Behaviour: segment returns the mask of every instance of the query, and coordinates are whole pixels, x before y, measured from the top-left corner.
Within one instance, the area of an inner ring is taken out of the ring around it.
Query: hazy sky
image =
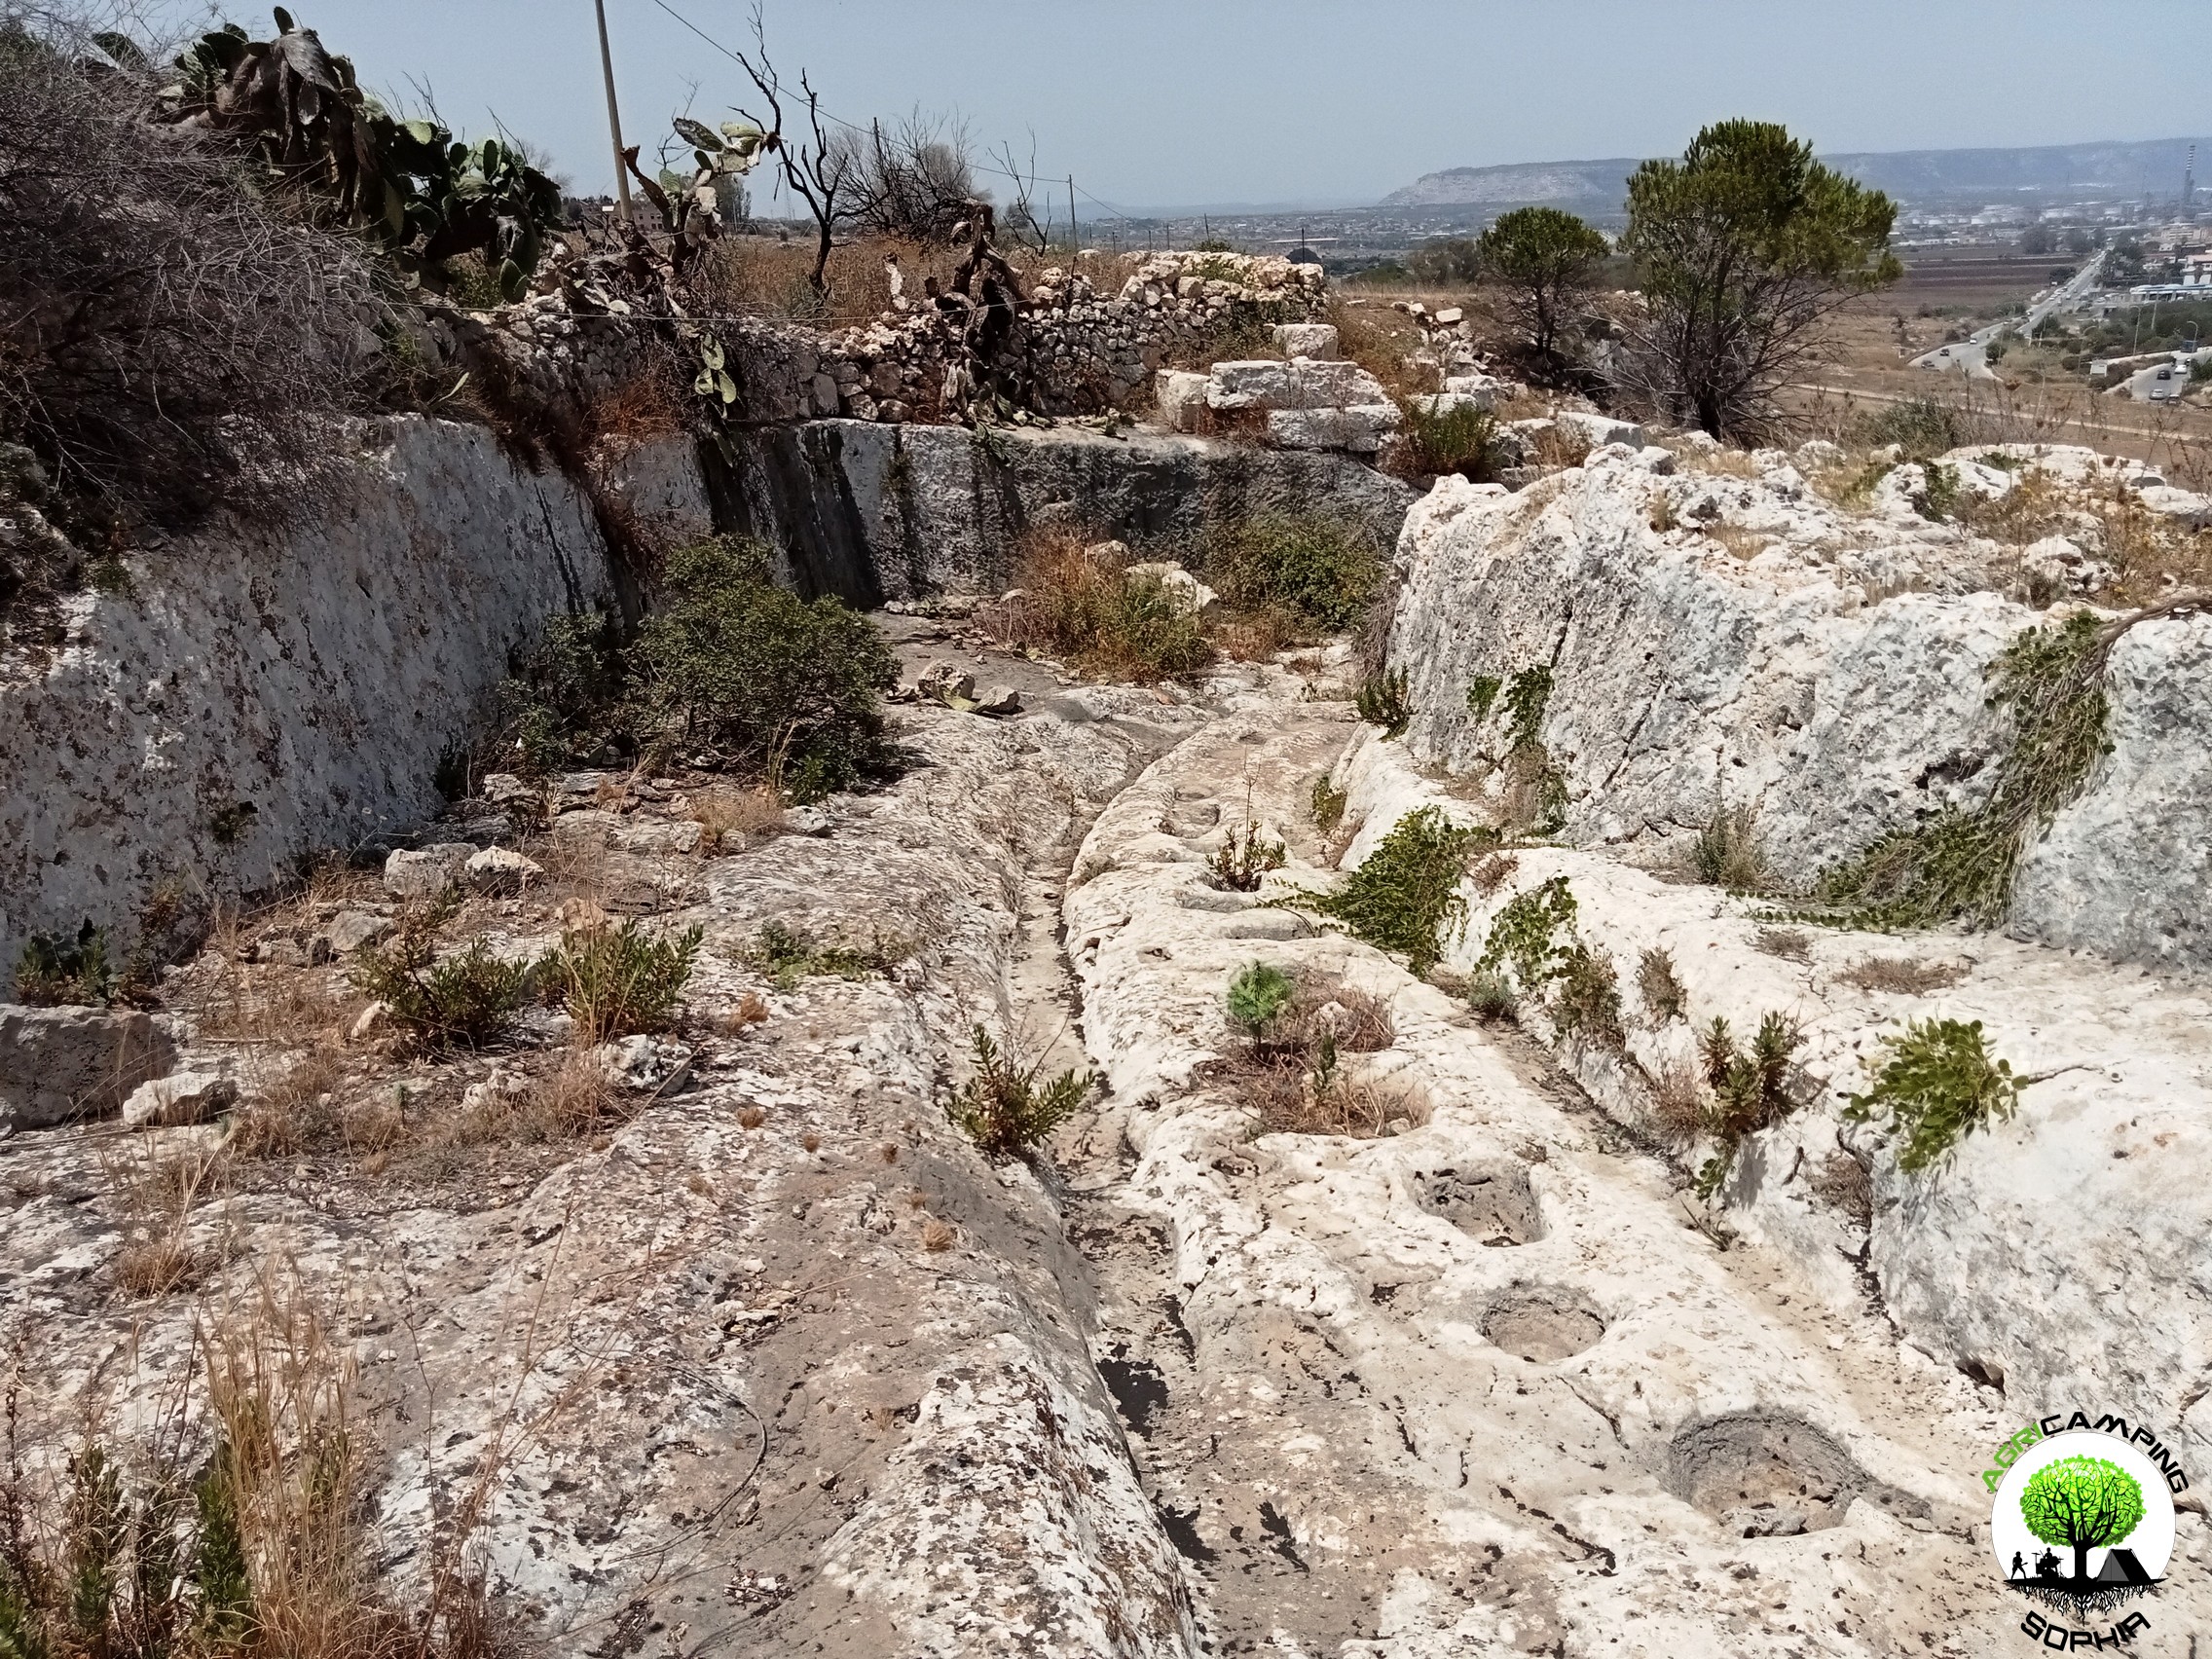
[[[1444,166],[1677,152],[1703,122],[1736,114],[1782,120],[1830,151],[2164,138],[2205,127],[2198,4],[1993,0],[765,0],[769,46],[789,76],[807,65],[830,110],[854,122],[921,105],[961,111],[984,144],[1011,137],[1026,159],[1033,130],[1039,168],[1122,206],[1365,202]],[[581,190],[606,190],[611,177],[591,0],[293,0],[298,18],[354,60],[368,86],[404,91],[409,74],[427,79],[448,121],[476,132],[498,118],[551,149]],[[627,136],[650,148],[697,86],[693,113],[718,121],[743,89],[741,72],[650,0],[607,0]],[[745,40],[747,0],[668,0],[688,20],[727,44]],[[267,9],[226,12],[262,32]]]

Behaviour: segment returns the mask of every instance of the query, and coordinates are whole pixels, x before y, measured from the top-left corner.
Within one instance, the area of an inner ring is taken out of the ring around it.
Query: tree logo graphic
[[[2163,1577],[2174,1543],[2173,1493],[2188,1485],[2169,1452],[2147,1431],[2109,1415],[2094,1420],[2079,1411],[2069,1419],[2054,1416],[2024,1429],[2001,1452],[2002,1482],[1994,1469],[1987,1478],[1996,1490],[1990,1540],[2007,1586],[2073,1620],[2091,1621],[2155,1587]]]

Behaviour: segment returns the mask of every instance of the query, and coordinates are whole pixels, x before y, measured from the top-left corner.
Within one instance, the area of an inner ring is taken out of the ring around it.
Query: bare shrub
[[[690,797],[690,817],[703,827],[702,850],[710,854],[738,850],[751,835],[764,835],[782,830],[786,824],[784,806],[773,790],[762,786],[750,789],[710,788]]]
[[[1872,1183],[1868,1169],[1847,1152],[1839,1148],[1829,1154],[1811,1171],[1809,1183],[1814,1195],[1862,1225],[1870,1219],[1872,1211]]]
[[[10,8],[0,21],[0,440],[25,443],[53,475],[65,515],[87,534],[101,526],[187,525],[212,508],[292,510],[318,493],[301,474],[323,475],[328,442],[314,417],[360,403],[365,362],[355,343],[371,298],[368,268],[355,243],[290,220],[246,179],[245,165],[221,145],[142,122],[160,82],[148,68],[96,69],[92,41],[45,13]]]
[[[1903,957],[1867,957],[1849,965],[1839,977],[1846,982],[1864,990],[1918,996],[1962,982],[1971,970],[1968,964],[1956,962],[1925,962]]]
[[[1644,949],[1640,955],[1637,983],[1640,994],[1655,1024],[1686,1017],[1687,993],[1678,977],[1671,951],[1662,946]]]
[[[847,132],[830,141],[844,150],[851,221],[867,233],[924,242],[947,242],[977,198],[971,156],[974,146],[968,126],[956,117],[925,113],[918,108],[888,126],[875,120],[865,134]]]
[[[1760,952],[1792,962],[1803,964],[1811,961],[1811,938],[1803,930],[1781,928],[1760,928],[1753,937],[1753,947]]]
[[[1513,854],[1492,851],[1483,854],[1470,865],[1467,874],[1478,893],[1486,897],[1493,895],[1516,873],[1519,867],[1519,859]]]
[[[1700,1067],[1686,1060],[1674,1059],[1663,1064],[1651,1079],[1650,1122],[1653,1127],[1668,1143],[1678,1148],[1690,1145],[1703,1130],[1707,1110],[1707,1090]]]

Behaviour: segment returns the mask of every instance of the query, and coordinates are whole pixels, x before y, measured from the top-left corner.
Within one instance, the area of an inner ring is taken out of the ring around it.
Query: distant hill
[[[1831,154],[1824,161],[1909,204],[1967,198],[2017,197],[2024,194],[2171,198],[2179,194],[2190,144],[2198,143],[2203,181],[2212,189],[2212,139],[2178,138],[2148,142],[2100,142],[2057,146]],[[1603,216],[1618,215],[1635,158],[1453,168],[1428,174],[1382,199],[1382,207],[1464,205],[1498,209],[1533,204],[1555,205]]]

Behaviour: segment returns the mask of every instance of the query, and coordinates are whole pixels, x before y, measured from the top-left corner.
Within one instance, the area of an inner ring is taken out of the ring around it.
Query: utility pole
[[[1080,229],[1076,209],[1076,195],[1071,173],[1067,180],[1070,197],[1071,218],[1071,242],[1073,246],[1072,252],[1079,254],[1081,245]]]
[[[600,48],[620,216],[628,224],[632,218],[632,201],[628,183],[604,0],[595,0]]]

